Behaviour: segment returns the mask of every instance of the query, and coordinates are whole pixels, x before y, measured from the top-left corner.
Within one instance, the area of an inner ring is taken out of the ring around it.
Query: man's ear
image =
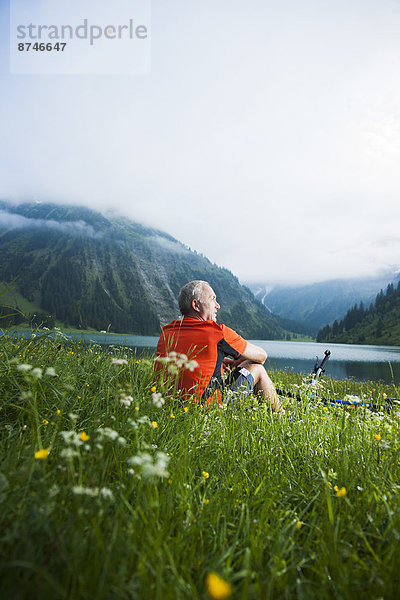
[[[191,304],[192,308],[195,312],[199,312],[200,310],[199,301],[197,299],[193,299]]]

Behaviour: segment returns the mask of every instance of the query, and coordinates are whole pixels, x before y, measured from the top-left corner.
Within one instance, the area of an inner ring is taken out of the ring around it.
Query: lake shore
[[[360,381],[374,380],[389,383],[400,384],[400,347],[335,344],[321,344],[310,342],[298,342],[255,340],[249,340],[265,349],[268,355],[266,366],[267,370],[291,370],[305,375],[310,374],[316,361],[317,356],[321,358],[328,347],[331,351],[331,357],[328,363],[326,371],[334,378],[343,379],[353,378]],[[136,349],[138,353],[154,353],[159,336],[137,336],[92,332],[86,334],[80,332],[62,332],[67,338],[89,344],[97,344],[103,347],[112,346],[124,346]],[[33,334],[53,337],[61,334],[53,331],[31,331],[19,330],[9,334],[24,337],[29,337]]]

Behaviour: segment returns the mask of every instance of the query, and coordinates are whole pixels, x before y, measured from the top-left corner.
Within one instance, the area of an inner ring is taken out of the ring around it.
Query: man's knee
[[[266,377],[267,377],[267,373],[263,365],[256,363],[248,363],[250,364],[246,365],[246,369],[251,373],[254,379],[255,384],[256,384],[262,379]]]

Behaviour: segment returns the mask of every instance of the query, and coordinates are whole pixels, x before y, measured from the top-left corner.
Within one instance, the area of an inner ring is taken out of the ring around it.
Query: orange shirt
[[[228,355],[236,359],[245,351],[247,343],[241,336],[227,326],[218,324],[213,321],[203,321],[192,318],[185,318],[177,320],[163,327],[157,347],[157,356],[164,357],[173,351],[179,354],[185,354],[189,360],[195,360],[199,365],[192,370],[185,369],[184,365],[180,368],[179,375],[178,389],[181,389],[186,397],[194,394],[197,401],[204,401],[214,394],[215,390],[223,388],[222,369],[222,359]]]

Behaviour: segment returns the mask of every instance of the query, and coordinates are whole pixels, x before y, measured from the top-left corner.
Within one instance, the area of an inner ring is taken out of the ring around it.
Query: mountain
[[[400,346],[400,280],[396,286],[392,283],[387,286],[385,293],[381,290],[376,297],[375,302],[366,310],[362,303],[351,308],[340,322],[335,321],[332,326],[327,325],[318,332],[317,341],[322,342],[368,344]]]
[[[307,326],[315,333],[326,324],[331,324],[336,320],[340,320],[351,307],[361,302],[368,306],[375,298],[380,289],[384,288],[397,277],[395,273],[388,273],[380,277],[348,280],[340,279],[300,286],[277,286],[273,288],[260,284],[247,284],[255,295],[268,309],[281,318],[293,320]]]
[[[211,263],[207,258],[190,250],[168,234],[121,217],[107,216],[83,207],[62,206],[42,203],[26,203],[15,206],[0,200],[0,278],[6,291],[0,298],[0,304],[14,306],[23,312],[30,313],[32,323],[39,321],[53,325],[55,318],[66,326],[73,326],[84,329],[90,327],[100,330],[148,335],[159,335],[160,327],[178,316],[177,296],[182,285],[193,279],[208,280],[216,293],[220,304],[219,319],[247,338],[274,339],[284,338],[284,332],[270,313],[232,273]],[[2,315],[9,314],[9,310],[2,308]]]

